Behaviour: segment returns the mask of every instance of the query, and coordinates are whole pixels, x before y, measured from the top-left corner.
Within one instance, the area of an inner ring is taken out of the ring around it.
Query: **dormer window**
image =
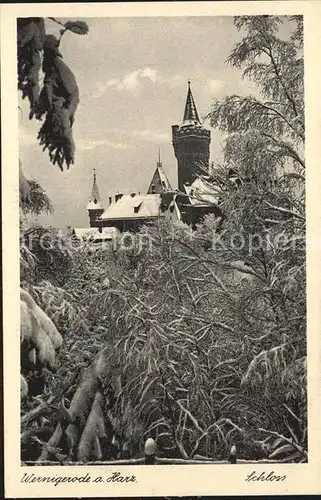
[[[94,204],[97,204],[97,199],[95,197],[94,202]]]

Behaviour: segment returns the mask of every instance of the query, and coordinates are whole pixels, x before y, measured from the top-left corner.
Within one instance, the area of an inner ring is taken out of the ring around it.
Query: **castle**
[[[221,213],[218,194],[213,187],[207,180],[209,167],[211,132],[204,127],[200,119],[195,103],[189,81],[186,101],[183,118],[181,125],[172,125],[172,142],[175,156],[177,160],[178,190],[173,190],[164,171],[161,160],[159,155],[155,171],[146,194],[134,193],[128,195],[117,193],[114,198],[110,197],[108,208],[103,207],[98,187],[96,173],[94,169],[93,184],[90,199],[87,206],[90,228],[74,229],[75,236],[81,238],[85,235],[91,235],[94,240],[98,241],[111,239],[116,232],[136,232],[144,225],[163,217],[167,217],[173,220],[179,220],[188,225],[193,227],[206,215],[212,213],[219,217]]]

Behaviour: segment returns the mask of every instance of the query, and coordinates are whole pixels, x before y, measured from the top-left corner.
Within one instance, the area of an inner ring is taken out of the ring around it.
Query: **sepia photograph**
[[[215,495],[296,495],[321,492],[320,464],[321,342],[320,206],[321,176],[319,165],[321,115],[320,86],[321,2],[220,2],[111,3],[1,5],[1,75],[3,268],[4,436],[5,494],[10,498],[111,497],[205,498]]]
[[[305,156],[303,16],[245,15],[224,17],[82,18],[29,17],[17,19],[17,86],[19,94],[20,257],[21,383],[21,465],[144,464],[300,463],[308,461],[306,354]]]

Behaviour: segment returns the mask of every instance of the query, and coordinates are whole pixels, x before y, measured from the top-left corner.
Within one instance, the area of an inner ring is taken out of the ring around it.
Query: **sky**
[[[28,121],[28,101],[20,101],[20,156],[26,176],[38,181],[51,199],[55,210],[54,215],[42,217],[42,222],[61,228],[71,227],[89,227],[89,221],[86,209],[92,185],[93,166],[96,170],[98,185],[104,207],[108,206],[108,198],[116,193],[146,192],[155,169],[159,148],[164,169],[173,187],[177,188],[177,165],[171,141],[171,126],[182,122],[187,90],[187,80],[191,79],[191,87],[199,114],[203,116],[208,112],[214,99],[233,94],[245,95],[255,91],[249,82],[242,80],[240,71],[226,64],[226,60],[235,44],[241,37],[234,26],[232,17],[155,17],[151,18],[99,18],[81,19],[89,25],[89,34],[83,36],[67,32],[63,37],[60,47],[65,62],[74,73],[80,90],[80,102],[76,112],[73,133],[76,146],[75,163],[62,173],[58,166],[50,163],[47,152],[43,152],[36,139],[41,123],[35,120]],[[224,136],[212,129],[211,161],[221,160]],[[60,26],[51,20],[46,20],[46,33],[59,35]],[[68,19],[57,18],[63,23]]]

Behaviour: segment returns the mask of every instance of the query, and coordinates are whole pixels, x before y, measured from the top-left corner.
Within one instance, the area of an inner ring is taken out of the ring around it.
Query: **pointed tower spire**
[[[193,97],[190,85],[190,81],[188,81],[188,90],[182,125],[172,125],[172,143],[174,148],[174,152],[177,159],[178,173],[178,186],[179,190],[184,192],[186,185],[191,185],[198,176],[204,174],[204,168],[208,170],[210,150],[211,132],[204,127],[200,120]]]
[[[97,183],[96,173],[95,166],[93,169],[93,182],[91,194],[89,202],[87,206],[87,209],[89,213],[90,225],[92,227],[97,227],[98,225],[96,221],[97,218],[102,214],[104,210],[101,201]]]
[[[200,119],[197,111],[190,84],[191,84],[190,80],[188,80],[188,90],[183,119],[183,126],[186,125],[201,125]]]
[[[92,202],[95,204],[100,203],[100,196],[97,184],[96,171],[95,166],[93,169],[93,183],[91,195],[90,200]]]

